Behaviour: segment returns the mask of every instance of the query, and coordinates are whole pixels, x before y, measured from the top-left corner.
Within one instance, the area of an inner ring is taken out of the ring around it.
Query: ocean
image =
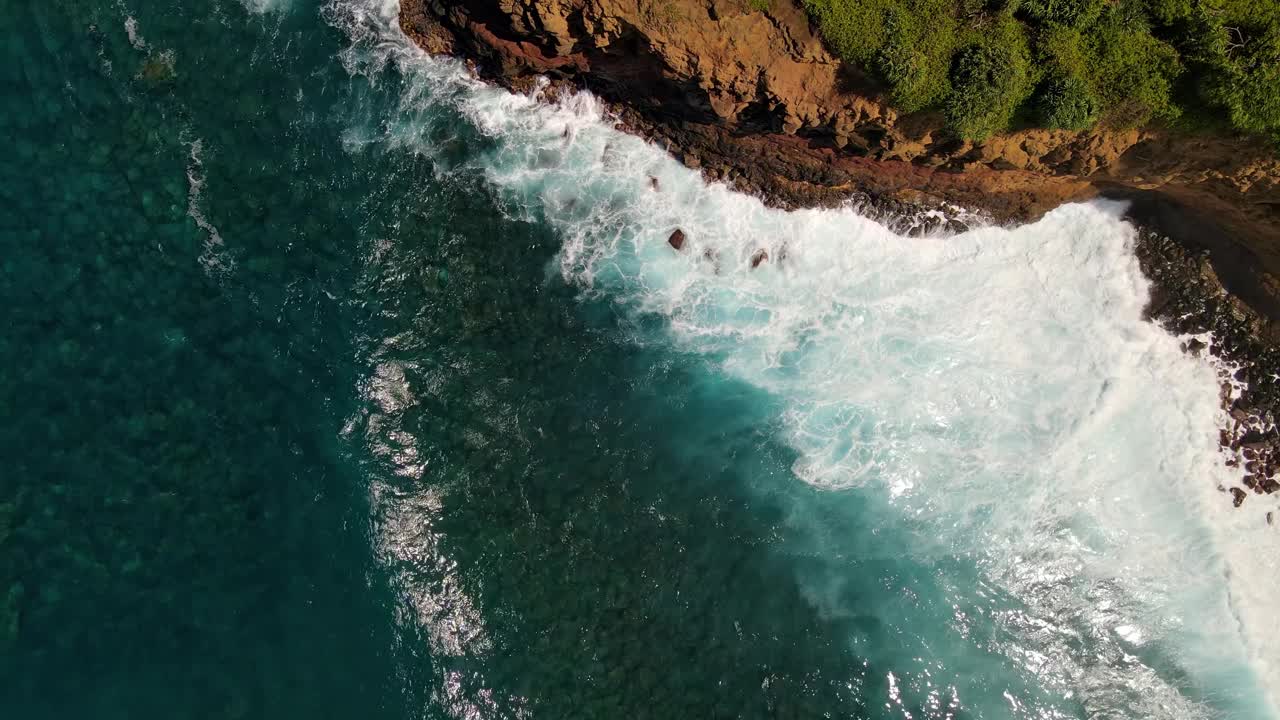
[[[1148,292],[1119,203],[1062,206],[1032,225],[908,239],[848,209],[781,212],[705,179],[614,124],[589,94],[546,103],[481,83],[457,60],[427,57],[398,31],[396,0],[1,0],[4,152],[0,154],[0,291],[10,319],[0,338],[3,470],[0,474],[0,710],[12,718],[545,718],[1262,719],[1278,717],[1280,541],[1253,501],[1239,511],[1219,489],[1233,478],[1218,452],[1220,370],[1141,317]]]

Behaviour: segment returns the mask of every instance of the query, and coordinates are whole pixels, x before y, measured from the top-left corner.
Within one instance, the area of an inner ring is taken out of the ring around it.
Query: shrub
[[[1022,11],[1033,20],[1041,22],[1076,27],[1089,25],[1099,17],[1106,6],[1108,0],[1024,0],[1021,4]]]
[[[1046,127],[1052,129],[1081,130],[1089,128],[1097,121],[1100,110],[1100,104],[1087,82],[1075,74],[1055,73],[1046,82],[1038,97],[1037,108],[1039,121]]]
[[[1182,111],[1173,103],[1172,88],[1183,68],[1175,48],[1152,36],[1143,18],[1134,14],[1131,6],[1122,3],[1109,9],[1086,37],[1087,53],[1087,75],[1101,102],[1107,109],[1106,117],[1113,124],[1126,127],[1142,125],[1153,119],[1171,120],[1178,117]]]
[[[958,52],[953,61],[951,71],[952,92],[946,104],[945,111],[949,125],[961,136],[968,139],[982,139],[1008,128],[1017,109],[1028,96],[1031,86],[1029,54],[1023,37],[1007,31],[993,34],[981,42],[969,45]]]
[[[1089,60],[1085,41],[1080,29],[1066,26],[1053,26],[1043,30],[1039,35],[1036,42],[1036,52],[1037,60],[1042,67],[1086,78],[1089,73],[1088,66]]]
[[[1192,18],[1200,4],[1200,0],[1148,0],[1148,10],[1152,18],[1158,23],[1165,25],[1170,25],[1187,21]]]
[[[1246,131],[1280,133],[1280,26],[1268,28],[1238,28],[1233,26],[1222,30],[1222,49],[1213,72],[1204,84],[1204,94],[1211,104],[1225,109],[1233,126]]]
[[[950,92],[948,74],[955,43],[955,18],[944,12],[929,11],[925,8],[894,8],[886,14],[886,42],[877,59],[877,70],[889,85],[892,102],[901,110],[910,113],[940,104]],[[947,4],[935,2],[918,4],[923,6]]]
[[[893,0],[804,0],[805,7],[818,22],[823,37],[836,53],[849,62],[869,68],[885,42],[885,26],[886,14]]]
[[[803,0],[830,47],[846,61],[861,66],[883,81],[893,104],[905,112],[941,107],[951,127],[965,137],[978,138],[1007,128],[1015,117],[1058,127],[1084,128],[1100,117],[1112,125],[1127,126],[1179,119],[1184,107],[1196,109],[1201,126],[1224,122],[1239,130],[1280,135],[1280,0]],[[1034,88],[1033,102],[1025,103]]]

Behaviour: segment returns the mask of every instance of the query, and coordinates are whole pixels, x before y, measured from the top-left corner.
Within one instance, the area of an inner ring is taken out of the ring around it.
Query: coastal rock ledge
[[[428,52],[464,56],[481,76],[518,91],[532,91],[540,77],[549,79],[548,94],[586,88],[608,103],[622,126],[664,146],[683,163],[780,207],[823,206],[854,200],[902,232],[923,231],[920,209],[964,208],[997,223],[1028,222],[1060,204],[1101,196],[1130,200],[1130,218],[1141,227],[1137,255],[1154,287],[1150,317],[1178,334],[1213,334],[1206,350],[1232,369],[1224,376],[1223,409],[1232,422],[1221,438],[1229,464],[1248,465],[1247,491],[1262,494],[1280,488],[1273,478],[1280,469],[1280,352],[1280,155],[1273,144],[1255,137],[1186,133],[1163,129],[1019,130],[973,143],[946,132],[940,113],[902,114],[891,108],[876,80],[836,58],[823,44],[797,0],[461,0],[402,0],[400,22],[404,31]],[[1202,352],[1206,345],[1196,339],[1188,351]],[[1241,494],[1223,494],[1241,505]]]

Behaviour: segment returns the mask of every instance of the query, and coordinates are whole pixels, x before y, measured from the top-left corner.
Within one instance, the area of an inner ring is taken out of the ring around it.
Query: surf
[[[352,41],[340,59],[351,72],[375,80],[390,67],[404,76],[397,114],[378,124],[353,123],[345,139],[351,148],[426,155],[445,173],[464,169],[483,174],[511,218],[549,224],[564,242],[550,274],[637,320],[630,341],[703,356],[708,371],[746,382],[780,401],[782,437],[798,454],[794,477],[841,500],[875,493],[912,533],[901,551],[934,563],[953,556],[971,559],[985,582],[1019,601],[1015,608],[981,604],[1008,640],[993,647],[1052,693],[1078,701],[1090,715],[1162,718],[1275,716],[1275,686],[1266,682],[1280,664],[1280,645],[1268,605],[1280,590],[1274,535],[1254,517],[1233,512],[1217,488],[1233,478],[1218,454],[1215,436],[1221,417],[1217,368],[1181,351],[1179,339],[1142,319],[1149,288],[1133,254],[1135,231],[1111,202],[1065,206],[1022,228],[985,227],[951,237],[901,237],[849,208],[781,212],[682,167],[661,150],[616,129],[596,100],[584,92],[550,103],[485,85],[454,61],[427,57],[399,32],[395,1],[330,3],[326,14]],[[1012,697],[1013,714],[1036,717],[1037,708]],[[472,153],[451,154],[449,140],[461,134]],[[806,578],[819,605],[825,580]],[[667,241],[677,229],[688,239],[678,251]]]

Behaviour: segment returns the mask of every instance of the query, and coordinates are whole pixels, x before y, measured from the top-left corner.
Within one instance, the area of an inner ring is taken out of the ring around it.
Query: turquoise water
[[[0,289],[11,319],[0,343],[6,416],[0,435],[0,704],[8,717],[771,718],[1273,718],[1266,681],[1278,660],[1265,603],[1276,594],[1275,554],[1234,551],[1275,545],[1274,533],[1219,510],[1214,369],[1179,354],[1176,341],[1138,320],[1145,289],[1112,206],[1066,207],[1035,227],[945,239],[899,239],[848,211],[781,214],[702,182],[656,151],[611,129],[588,98],[546,108],[475,83],[454,63],[421,57],[394,30],[394,2],[22,2],[2,0],[5,153],[0,154]],[[672,254],[664,238],[677,225],[690,231],[690,252]],[[753,273],[748,258],[765,245],[773,261]]]

